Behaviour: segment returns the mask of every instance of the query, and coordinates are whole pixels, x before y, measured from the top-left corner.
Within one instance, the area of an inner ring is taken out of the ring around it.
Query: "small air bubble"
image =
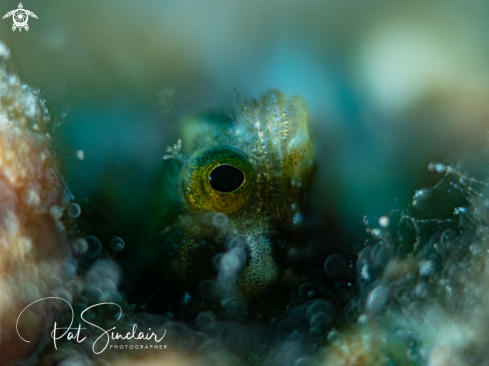
[[[376,313],[380,311],[384,306],[387,301],[389,294],[388,289],[382,286],[378,286],[373,290],[370,293],[367,298],[366,308],[369,312]]]
[[[390,220],[388,216],[383,216],[379,218],[379,225],[383,228],[387,228],[389,226],[390,222]]]
[[[182,224],[185,226],[187,226],[191,224],[193,220],[191,216],[187,215],[182,218]]]
[[[96,257],[100,253],[102,246],[101,242],[96,236],[92,235],[89,235],[85,237],[86,242],[88,245],[88,253],[90,257]]]
[[[77,238],[73,244],[73,249],[76,254],[83,254],[87,251],[88,247],[88,244],[86,240],[81,238]]]
[[[310,298],[315,296],[316,292],[316,287],[313,283],[309,282],[305,282],[307,283],[302,284],[299,289],[299,295],[303,298]]]
[[[213,214],[211,213],[205,213],[202,217],[202,223],[203,223],[208,226],[212,226],[213,224]]]
[[[302,214],[300,213],[296,213],[295,215],[294,213],[293,220],[293,224],[296,225],[301,225],[303,220]]]
[[[367,315],[363,314],[359,316],[358,319],[358,323],[365,323],[369,320],[368,319]]]
[[[212,329],[215,325],[216,323],[216,319],[215,314],[209,311],[203,311],[197,316],[195,321],[197,328],[204,331],[208,331]]]
[[[225,214],[221,213],[215,213],[212,219],[212,224],[218,228],[223,228],[228,225],[228,218]]]
[[[347,262],[346,261],[341,255],[337,254],[331,254],[325,261],[324,266],[324,270],[327,276],[335,278],[338,277],[342,275],[343,275],[346,270],[347,266]]]
[[[424,260],[426,261],[421,261],[420,266],[418,267],[420,267],[419,271],[421,276],[425,277],[429,276],[434,272],[435,268],[433,261],[429,260]]]
[[[415,190],[415,194],[414,197],[416,198],[420,197],[424,197],[428,195],[429,194],[429,190],[425,189],[421,189],[416,191]]]
[[[80,216],[82,210],[79,204],[72,202],[74,203],[70,203],[67,208],[67,214],[72,218],[76,218]]]
[[[418,209],[423,209],[426,205],[429,199],[431,198],[432,194],[432,190],[430,189],[420,189],[415,192],[412,203],[413,206]]]
[[[185,292],[182,299],[182,303],[185,305],[189,303],[190,303],[191,297],[189,293],[187,292]]]
[[[77,158],[81,161],[84,160],[85,156],[84,150],[77,150],[76,153]]]
[[[330,328],[334,321],[334,319],[332,315],[327,313],[319,312],[312,317],[310,321],[310,328],[318,328],[322,330],[326,330],[326,329]]]
[[[230,250],[235,248],[238,247],[246,247],[246,242],[242,237],[236,236],[232,236],[234,237],[230,237],[226,238],[225,245],[226,250]]]
[[[429,171],[436,172],[441,174],[446,172],[447,168],[447,167],[445,164],[437,162],[431,162],[428,166]]]
[[[6,44],[2,42],[0,42],[0,58],[2,58],[6,60],[10,58],[10,51]]]
[[[113,236],[110,242],[110,244],[111,248],[115,251],[118,252],[122,251],[124,249],[125,245],[125,243],[123,239],[117,236]]]
[[[454,214],[456,215],[460,215],[464,213],[466,213],[467,209],[464,207],[457,207],[455,208],[454,209]]]

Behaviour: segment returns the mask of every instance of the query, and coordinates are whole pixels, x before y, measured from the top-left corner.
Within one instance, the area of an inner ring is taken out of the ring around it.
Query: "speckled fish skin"
[[[210,147],[230,147],[238,150],[247,157],[254,170],[254,180],[253,193],[243,208],[226,216],[220,213],[196,209],[183,197],[182,201],[186,203],[186,214],[173,227],[178,234],[172,236],[176,253],[173,259],[173,267],[182,277],[194,283],[206,278],[212,278],[216,274],[211,263],[216,253],[231,249],[227,244],[237,237],[245,240],[248,258],[238,270],[242,271],[238,281],[239,291],[248,298],[257,295],[280,278],[281,268],[279,264],[287,255],[287,251],[292,247],[302,244],[304,240],[303,223],[308,204],[308,194],[314,175],[314,160],[310,139],[306,106],[302,98],[298,96],[288,98],[278,91],[269,91],[259,102],[254,101],[242,108],[228,125],[210,122],[204,119],[191,119],[186,122],[182,132],[184,148],[194,145],[187,158],[182,156],[177,145],[166,150],[179,156],[182,163],[182,173],[177,179],[184,180],[189,161],[202,154]]]

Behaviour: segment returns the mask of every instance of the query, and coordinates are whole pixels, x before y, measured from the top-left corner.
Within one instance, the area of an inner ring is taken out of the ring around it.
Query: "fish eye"
[[[216,190],[222,192],[230,192],[234,191],[239,188],[242,184],[244,180],[244,175],[239,169],[229,165],[220,165],[211,172],[209,177],[211,186]]]
[[[182,174],[182,191],[187,202],[192,208],[200,211],[231,214],[241,210],[248,202],[251,197],[255,180],[254,170],[246,155],[239,150],[229,146],[220,146],[206,149],[198,153],[189,161]]]

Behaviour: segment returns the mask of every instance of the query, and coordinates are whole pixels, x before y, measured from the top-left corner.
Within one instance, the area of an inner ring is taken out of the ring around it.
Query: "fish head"
[[[260,293],[279,278],[281,271],[279,263],[288,249],[304,241],[303,223],[308,204],[308,195],[314,174],[314,158],[311,145],[306,104],[299,95],[288,98],[278,91],[270,91],[259,101],[253,101],[243,106],[233,115],[214,113],[203,114],[185,121],[182,134],[184,140],[166,149],[170,154],[164,157],[181,160],[181,171],[177,178],[178,193],[182,199],[184,212],[178,225],[181,239],[175,238],[178,249],[172,265],[183,277],[213,278],[217,276],[217,280],[228,284],[237,283],[236,291],[248,297],[252,297]],[[183,154],[180,149],[188,144],[194,145],[188,154]]]

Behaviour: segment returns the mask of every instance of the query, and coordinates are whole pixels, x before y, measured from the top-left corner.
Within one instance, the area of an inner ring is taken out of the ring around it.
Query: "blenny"
[[[308,116],[305,103],[301,97],[295,96],[288,98],[278,91],[270,91],[260,100],[245,104],[232,117],[204,114],[186,120],[183,124],[182,137],[175,145],[167,147],[167,154],[164,159],[177,159],[180,163],[180,170],[174,183],[185,209],[177,223],[171,226],[175,234],[171,236],[173,247],[172,267],[185,282],[195,284],[204,279],[227,274],[244,296],[252,297],[261,293],[271,284],[279,280],[283,272],[281,263],[285,261],[290,250],[304,241],[303,220],[307,210],[309,189],[313,180],[315,166],[308,125]],[[182,153],[182,146],[194,146],[187,154]],[[236,255],[226,259],[226,254],[234,250]]]

